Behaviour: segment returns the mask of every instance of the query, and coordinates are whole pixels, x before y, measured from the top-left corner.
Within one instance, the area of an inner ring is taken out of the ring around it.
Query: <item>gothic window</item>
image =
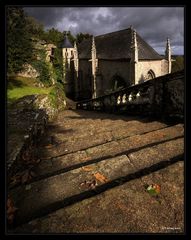
[[[125,88],[127,85],[124,79],[120,76],[116,74],[112,77],[112,88],[114,91],[120,89]]]
[[[147,80],[152,79],[156,77],[154,72],[152,72],[154,71],[150,69],[147,74]]]

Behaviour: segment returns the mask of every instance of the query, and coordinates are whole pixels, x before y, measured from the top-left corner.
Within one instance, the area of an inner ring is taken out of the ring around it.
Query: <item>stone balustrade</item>
[[[123,113],[134,114],[149,115],[160,116],[175,117],[183,120],[184,114],[184,70],[177,72],[152,79],[140,84],[135,85],[116,92],[93,99],[78,102],[76,106],[77,109],[91,110],[95,110],[114,113]]]

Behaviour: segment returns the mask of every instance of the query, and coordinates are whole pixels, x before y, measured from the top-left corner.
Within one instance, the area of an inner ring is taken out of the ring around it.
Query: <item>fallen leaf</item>
[[[12,224],[14,219],[15,213],[18,209],[19,208],[14,207],[14,205],[13,200],[9,197],[11,196],[8,196],[7,203],[7,219],[9,224]]]
[[[14,214],[9,214],[8,216],[7,214],[7,219],[9,224],[12,224],[14,220]]]
[[[24,161],[28,161],[30,156],[29,154],[30,153],[26,151],[22,154],[22,158]]]
[[[84,186],[84,187],[93,189],[98,185],[95,179],[94,180],[88,181],[87,182],[86,180],[79,185],[82,187]]]
[[[151,184],[147,186],[146,190],[150,195],[155,196],[156,196],[160,193],[161,189],[160,185],[156,184]]]
[[[91,167],[85,166],[81,168],[85,171],[92,171],[94,169]]]
[[[108,179],[104,176],[98,172],[94,174],[93,174],[96,179],[102,183],[104,183],[108,181]]]
[[[159,194],[161,192],[161,188],[160,185],[156,184],[154,184],[153,187],[157,194]]]
[[[17,175],[12,176],[11,179],[11,183],[9,184],[14,185],[21,182],[21,176],[17,174]]]
[[[80,186],[82,186],[86,185],[86,181],[85,181],[81,183]]]
[[[81,159],[82,162],[86,162],[92,159],[90,158],[92,157],[85,157]]]
[[[31,177],[35,177],[37,175],[32,171],[30,171],[30,175]]]
[[[97,180],[93,180],[90,184],[89,182],[89,187],[93,189],[98,185],[96,181]]]
[[[53,145],[51,144],[49,144],[44,147],[46,148],[52,148]]]
[[[22,176],[21,181],[23,185],[25,183],[32,178],[29,171],[30,170],[26,170]]]
[[[41,159],[37,159],[36,162],[36,163],[40,163]]]

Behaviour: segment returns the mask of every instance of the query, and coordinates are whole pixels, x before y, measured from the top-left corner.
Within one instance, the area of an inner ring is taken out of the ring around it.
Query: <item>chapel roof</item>
[[[101,35],[95,37],[96,50],[97,58],[100,59],[106,59],[110,60],[121,59],[130,59],[131,57],[131,47],[132,35],[134,30],[131,28],[126,29]],[[153,60],[162,59],[162,57],[147,43],[138,35],[140,34],[136,34],[137,38],[138,52],[138,58],[144,60]],[[79,58],[82,59],[91,59],[92,38],[89,38],[84,40],[79,44],[78,48]]]

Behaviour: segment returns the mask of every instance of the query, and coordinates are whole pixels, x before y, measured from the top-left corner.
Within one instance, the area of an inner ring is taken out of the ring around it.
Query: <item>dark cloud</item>
[[[166,39],[168,36],[171,40],[173,54],[183,54],[184,34],[184,7],[77,7],[31,7],[25,9],[26,12],[44,24],[46,29],[54,27],[61,31],[70,30],[73,34],[77,34],[79,32],[89,33],[94,35],[98,35],[127,28],[131,25],[136,29],[138,33],[160,53],[164,53],[164,49],[166,44]]]

